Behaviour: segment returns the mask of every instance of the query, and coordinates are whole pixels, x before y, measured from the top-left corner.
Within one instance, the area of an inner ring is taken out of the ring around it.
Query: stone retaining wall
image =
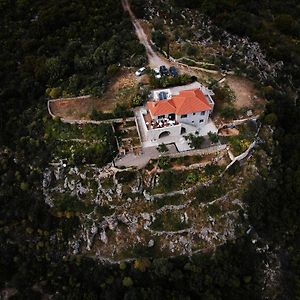
[[[199,155],[205,155],[219,152],[226,149],[227,147],[226,143],[221,145],[218,145],[203,149],[199,149],[191,150],[183,152],[172,154],[168,154],[164,155],[164,156],[175,157],[192,156]]]
[[[107,124],[115,122],[116,123],[121,122],[125,119],[128,121],[134,121],[135,119],[135,117],[128,117],[124,118],[118,118],[103,120],[95,121],[97,120],[86,120],[74,119],[76,120],[70,119],[60,118],[60,119],[63,123],[76,124],[104,124],[106,123]],[[56,102],[68,100],[81,99],[86,99],[92,96],[88,95],[87,96],[83,96],[74,98],[62,98],[50,100],[48,100],[47,104],[48,112],[53,119],[57,117],[58,116],[55,116],[51,110],[51,103]]]

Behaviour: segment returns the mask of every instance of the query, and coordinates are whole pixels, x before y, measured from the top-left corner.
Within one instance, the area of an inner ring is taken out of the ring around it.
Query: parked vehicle
[[[160,79],[161,77],[160,71],[159,68],[155,68],[153,69],[155,74],[155,78]]]
[[[169,71],[166,66],[162,65],[162,67],[161,65],[159,69],[161,76],[169,76],[170,75]]]
[[[179,75],[178,74],[177,69],[173,66],[172,65],[169,69],[169,74],[170,72],[171,76],[175,77]]]
[[[147,68],[143,67],[139,69],[135,72],[135,73],[136,76],[140,76],[144,74],[146,70],[146,69]]]

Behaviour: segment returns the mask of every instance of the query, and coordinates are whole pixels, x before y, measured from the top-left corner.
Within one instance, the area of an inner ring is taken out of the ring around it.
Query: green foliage
[[[170,168],[170,158],[168,156],[164,156],[159,158],[158,166],[162,169],[166,169]]]
[[[64,217],[58,218],[51,214],[49,208],[45,203],[41,186],[43,170],[48,166],[59,143],[52,139],[57,133],[48,133],[46,111],[36,104],[45,102],[42,98],[47,88],[61,88],[61,94],[84,93],[102,94],[108,81],[107,71],[108,65],[117,64],[141,63],[144,51],[137,41],[133,41],[132,26],[119,1],[91,1],[88,6],[78,2],[30,2],[22,0],[14,2],[1,1],[1,30],[0,37],[3,45],[1,55],[0,131],[1,135],[0,168],[1,229],[0,234],[0,279],[2,290],[7,286],[17,289],[17,293],[13,298],[28,299],[42,298],[45,293],[60,299],[194,299],[260,299],[267,296],[262,294],[264,278],[263,270],[265,259],[247,237],[240,237],[219,247],[212,253],[153,260],[146,273],[137,272],[132,265],[122,271],[117,265],[104,265],[85,256],[71,255],[68,243],[76,233],[78,219],[68,214]],[[297,97],[292,96],[300,80],[299,63],[298,31],[299,10],[294,1],[229,1],[213,1],[174,0],[172,4],[183,7],[191,6],[212,17],[214,22],[229,31],[257,40],[272,60],[283,60],[284,64],[276,80],[265,93],[269,101],[266,114],[276,114],[274,129],[275,148],[271,168],[265,178],[258,177],[250,187],[245,196],[248,206],[249,220],[261,238],[267,239],[272,249],[279,249],[283,284],[276,298],[299,298],[299,202],[299,152],[299,122],[300,118]],[[215,189],[205,188],[199,191],[198,199],[215,199],[222,192],[220,183],[213,185]],[[143,6],[147,1],[135,0],[134,5],[143,17]],[[171,188],[179,184],[170,173],[165,179]],[[78,203],[69,200],[61,204],[63,208],[70,208]],[[170,9],[169,2],[159,2],[166,12]],[[31,289],[37,283],[42,283],[42,292]],[[21,190],[21,182],[28,182],[28,190]],[[183,21],[179,13],[175,23]],[[66,152],[72,145],[68,144],[63,147]],[[62,133],[67,135],[68,129]]]
[[[98,121],[111,119],[120,118],[132,117],[134,114],[131,110],[130,111],[126,105],[117,104],[113,112],[111,113],[104,113],[101,111],[94,109],[92,111],[91,116],[90,116],[92,120],[94,120]]]
[[[225,189],[221,183],[216,181],[211,184],[207,186],[203,186],[198,189],[196,193],[196,198],[201,202],[209,202],[214,200],[220,197],[224,194],[225,190]]]
[[[211,204],[207,206],[206,209],[207,212],[210,216],[215,217],[216,217],[221,214],[222,211],[221,210],[217,204]]]
[[[131,103],[132,101],[132,106],[134,107],[141,106],[143,104],[143,100],[141,96],[142,95],[136,95],[132,98]]]
[[[210,132],[208,132],[208,136],[210,141],[215,144],[216,142],[217,144],[219,140],[218,135],[218,134]]]
[[[112,64],[108,66],[107,71],[107,75],[110,77],[112,77],[118,73],[119,69],[119,68],[116,64]]]
[[[164,33],[160,30],[156,30],[152,32],[152,39],[155,44],[160,48],[162,48],[166,45],[167,39]]]
[[[134,116],[134,115],[133,111],[129,110],[127,106],[126,105],[118,104],[117,104],[113,112],[114,117],[117,118],[123,118],[130,117]]]
[[[203,136],[197,136],[193,134],[188,134],[190,135],[186,136],[185,137],[188,142],[189,146],[195,149],[201,149],[202,145],[205,140]]]
[[[116,178],[118,181],[118,182],[123,184],[132,182],[136,177],[137,176],[137,172],[135,171],[121,171],[116,173]]]
[[[186,50],[186,52],[188,56],[192,56],[192,57],[196,55],[197,55],[198,51],[198,48],[193,46],[188,46]]]
[[[5,132],[4,127],[8,120],[32,105],[40,102],[45,93],[52,98],[63,96],[74,96],[86,94],[101,95],[107,86],[110,78],[117,72],[118,66],[129,66],[138,60],[145,62],[145,49],[137,40],[128,15],[124,14],[121,2],[109,1],[108,5],[94,1],[90,2],[88,6],[79,2],[75,2],[70,5],[65,1],[59,2],[52,0],[46,2],[37,2],[31,5],[25,1],[17,1],[14,6],[15,10],[11,11],[12,7],[8,2],[2,5],[1,12],[1,26],[9,30],[2,31],[0,35],[1,42],[4,46],[0,59],[3,75],[0,80],[2,88],[0,106],[0,111],[7,111],[1,115],[2,122],[1,135]]]
[[[227,106],[223,108],[220,113],[221,116],[226,119],[233,119],[237,117],[237,114],[235,108],[232,106]]]
[[[222,169],[223,168],[216,164],[211,163],[213,164],[207,164],[204,169],[205,170],[205,174],[208,176],[212,176],[218,174]]]
[[[162,88],[171,87],[189,84],[190,83],[193,81],[191,77],[185,74],[179,74],[179,75],[175,77],[169,76],[163,76],[159,79],[155,78],[154,74],[150,75],[150,84],[152,88]]]
[[[133,284],[133,279],[132,281],[131,277],[124,277],[123,281],[122,282],[124,287],[131,287]]]
[[[167,211],[167,212],[157,215],[155,220],[154,221],[151,225],[151,229],[158,231],[177,231],[185,229],[190,227],[190,224],[182,221],[179,214],[174,214],[176,213],[172,212]]]
[[[194,172],[192,172],[188,174],[186,180],[187,183],[196,183],[198,179],[198,177],[196,173]]]
[[[29,187],[28,183],[24,182],[21,182],[20,187],[20,188],[22,191],[26,191],[30,188]]]
[[[265,123],[271,126],[275,126],[278,120],[278,119],[275,113],[269,113],[271,114],[267,114],[264,118]]]
[[[163,143],[161,144],[159,144],[157,148],[157,150],[161,153],[169,152],[168,151],[168,147]]]
[[[92,120],[100,121],[101,120],[113,119],[114,118],[114,114],[112,113],[104,113],[98,110],[94,109],[93,109],[90,117],[91,117]]]

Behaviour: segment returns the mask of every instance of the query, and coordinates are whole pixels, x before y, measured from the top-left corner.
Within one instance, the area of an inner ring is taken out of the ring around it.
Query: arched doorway
[[[180,134],[182,135],[186,133],[186,128],[182,127],[181,129],[181,133]]]
[[[166,137],[170,135],[170,132],[169,131],[165,131],[159,134],[159,139],[162,138]]]

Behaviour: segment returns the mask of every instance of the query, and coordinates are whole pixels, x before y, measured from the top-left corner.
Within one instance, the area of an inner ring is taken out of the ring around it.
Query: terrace
[[[152,119],[150,114],[149,112],[145,115],[143,115],[144,119],[146,125],[148,130],[155,129],[164,128],[174,126],[179,124],[180,123],[175,120],[170,118],[164,118],[157,121]]]

